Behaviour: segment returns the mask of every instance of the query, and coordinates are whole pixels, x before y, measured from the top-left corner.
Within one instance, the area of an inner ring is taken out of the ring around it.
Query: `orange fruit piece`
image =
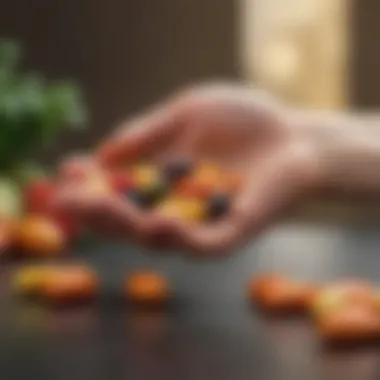
[[[170,293],[169,285],[166,279],[162,276],[153,272],[135,272],[125,278],[124,287],[124,292],[128,299],[137,304],[155,306],[164,304],[169,299]]]
[[[42,286],[41,294],[45,300],[55,303],[63,303],[75,301],[83,301],[94,297],[98,288],[98,279],[94,272],[85,266],[77,265],[72,265],[70,266],[58,267],[53,270],[47,272]]]
[[[251,299],[258,303],[265,310],[278,312],[291,311],[302,311],[306,310],[310,302],[310,299],[314,296],[316,289],[312,286],[307,284],[299,283],[293,281],[277,275],[273,275],[253,280],[250,286],[249,292]]]
[[[194,198],[171,197],[164,200],[157,208],[157,213],[165,218],[169,218],[178,219],[188,222],[193,222],[202,221],[206,216],[206,207],[204,202],[198,199]]]
[[[380,339],[380,316],[371,308],[351,304],[335,309],[329,313],[325,314],[317,323],[317,329],[322,338],[326,341],[331,342],[358,342],[364,340]]]
[[[311,312],[314,317],[319,318],[325,314],[330,312],[335,309],[348,305],[358,305],[374,307],[375,305],[375,295],[374,291],[369,283],[361,280],[349,280],[344,282],[328,286],[320,290],[315,296],[311,303]]]
[[[64,247],[66,242],[66,238],[61,228],[52,220],[43,216],[34,215],[30,215],[16,223],[14,230],[14,239],[16,246],[26,253],[39,256],[53,256],[61,252]]]

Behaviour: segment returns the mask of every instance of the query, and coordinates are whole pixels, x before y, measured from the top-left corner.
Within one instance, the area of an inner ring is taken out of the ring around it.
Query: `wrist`
[[[380,117],[373,115],[335,115],[309,114],[304,120],[305,131],[314,146],[317,153],[321,176],[320,181],[321,189],[329,194],[353,196],[379,196],[380,192]]]

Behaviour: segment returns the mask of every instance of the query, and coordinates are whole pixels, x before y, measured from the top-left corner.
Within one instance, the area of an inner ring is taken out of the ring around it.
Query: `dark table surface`
[[[149,380],[153,379],[240,380],[252,379],[279,380],[343,379],[362,380],[380,378],[380,349],[366,348],[352,352],[322,350],[307,319],[273,320],[262,318],[250,308],[245,299],[245,288],[247,280],[252,274],[263,271],[281,271],[297,278],[323,282],[346,276],[360,276],[380,282],[380,235],[375,227],[316,225],[297,224],[284,225],[257,239],[243,252],[225,260],[209,262],[191,260],[175,255],[162,255],[135,247],[95,241],[75,252],[77,257],[85,258],[98,269],[104,284],[103,294],[97,304],[64,310],[50,310],[24,300],[16,300],[9,295],[8,277],[15,264],[4,264],[0,281],[2,310],[0,316],[0,380],[28,379],[79,380],[128,379]],[[128,308],[121,299],[120,288],[122,276],[130,270],[152,268],[163,272],[171,280],[177,302],[165,312],[146,313]]]

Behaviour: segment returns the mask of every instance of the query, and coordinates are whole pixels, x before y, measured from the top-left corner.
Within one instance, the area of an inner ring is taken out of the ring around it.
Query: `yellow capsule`
[[[201,221],[205,218],[206,214],[206,210],[204,202],[198,199],[190,198],[168,198],[158,207],[158,211],[159,215],[169,218],[180,219],[186,221],[192,222]]]
[[[27,295],[38,294],[42,289],[45,283],[46,278],[50,267],[44,266],[33,266],[29,267],[25,267],[18,270],[14,275],[12,281],[12,287],[15,292],[19,294],[23,294]]]
[[[332,291],[324,291],[319,294],[311,305],[311,311],[314,316],[318,318],[322,315],[327,313],[333,309],[340,306],[344,300],[344,297],[340,294],[336,292]]]
[[[146,164],[144,165],[140,165],[133,168],[131,174],[133,182],[135,183],[137,188],[139,188],[143,189],[149,187],[153,184],[159,182],[160,178],[160,174],[158,170],[155,166]]]

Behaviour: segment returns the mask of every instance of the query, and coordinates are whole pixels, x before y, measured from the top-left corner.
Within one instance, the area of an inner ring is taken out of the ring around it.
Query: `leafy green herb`
[[[12,81],[14,73],[20,60],[21,56],[21,48],[19,44],[15,41],[10,39],[0,39],[0,90],[2,90],[4,86],[6,86]]]
[[[31,159],[37,151],[41,149],[54,140],[65,127],[76,127],[83,126],[86,120],[85,108],[79,88],[72,83],[63,82],[48,84],[41,75],[33,74],[26,74],[18,72],[18,64],[21,57],[21,48],[17,43],[11,40],[0,40],[0,170],[5,170]]]

